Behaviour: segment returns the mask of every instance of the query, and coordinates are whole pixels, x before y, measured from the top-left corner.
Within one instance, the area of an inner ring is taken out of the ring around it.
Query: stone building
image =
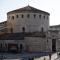
[[[4,33],[6,34],[0,35],[0,51],[9,52],[9,51],[12,52],[16,51],[17,52],[53,52],[60,51],[59,43],[60,41],[59,42],[59,37],[58,30],[56,31],[55,29],[54,32],[51,28],[50,26],[49,28],[49,18],[50,14],[49,13],[35,8],[30,6],[27,6],[25,7],[11,11],[7,13],[7,17],[6,30],[8,32]]]
[[[22,32],[23,28],[25,29],[25,32],[40,32],[42,28],[43,29],[45,30],[43,31],[47,31],[49,28],[49,13],[39,10],[30,6],[27,6],[13,11],[8,12],[7,15],[7,22],[9,26],[8,27],[10,28],[8,28],[10,31],[11,27],[14,33],[18,32]],[[9,30],[8,32],[10,32]]]
[[[53,25],[55,26],[50,26],[49,33],[50,31],[50,35],[52,39],[53,45],[52,43],[53,47],[52,49],[55,49],[55,51],[60,51],[60,25]]]

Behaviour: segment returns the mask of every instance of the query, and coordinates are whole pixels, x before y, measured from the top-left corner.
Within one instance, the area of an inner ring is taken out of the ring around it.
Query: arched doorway
[[[44,32],[44,28],[42,26],[41,28],[41,32]]]
[[[22,32],[25,32],[25,27],[22,27]]]
[[[14,53],[18,52],[18,44],[8,44],[8,52]]]
[[[13,28],[11,28],[11,33],[13,33]]]
[[[52,52],[56,52],[56,39],[52,39]]]
[[[23,46],[24,45],[20,44],[20,52],[24,51],[23,50]]]

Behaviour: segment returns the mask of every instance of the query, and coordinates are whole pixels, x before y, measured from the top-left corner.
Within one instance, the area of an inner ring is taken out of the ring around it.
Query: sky
[[[0,22],[6,21],[7,19],[7,12],[17,9],[27,6],[29,4],[31,6],[36,8],[50,13],[49,25],[59,25],[60,23],[60,0],[0,0]]]

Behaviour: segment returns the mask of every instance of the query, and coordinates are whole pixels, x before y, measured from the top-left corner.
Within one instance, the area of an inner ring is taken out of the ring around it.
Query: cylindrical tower
[[[47,31],[49,27],[49,16],[50,14],[49,13],[35,8],[30,6],[28,6],[15,10],[11,11],[7,13],[7,17],[8,27],[8,32],[11,32],[11,27],[13,31],[13,33],[22,32],[23,30],[23,26],[26,33],[27,32],[40,32],[42,29],[42,27],[44,31]]]

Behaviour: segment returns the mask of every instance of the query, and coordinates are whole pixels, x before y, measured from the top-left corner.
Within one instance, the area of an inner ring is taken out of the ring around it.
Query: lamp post
[[[52,43],[50,42],[49,41],[48,39],[52,39],[51,38],[49,35],[49,34],[47,30],[47,48],[49,53],[49,60],[51,60],[51,53],[49,45],[49,43]]]

